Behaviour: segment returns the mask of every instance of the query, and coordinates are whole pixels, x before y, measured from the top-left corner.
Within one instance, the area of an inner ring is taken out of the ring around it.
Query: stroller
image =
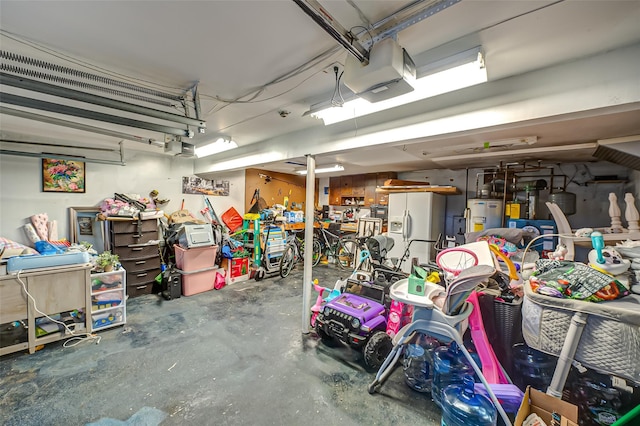
[[[392,284],[401,279],[409,277],[401,268],[403,264],[409,257],[411,244],[415,242],[428,243],[433,243],[436,248],[438,241],[431,240],[415,239],[409,241],[401,258],[397,259],[388,259],[387,256],[394,246],[394,240],[388,236],[382,235],[377,235],[368,238],[365,243],[370,255],[370,270],[372,271],[373,279],[377,282],[383,284],[383,283]],[[434,269],[434,265],[419,265],[428,270]]]
[[[394,240],[388,236],[382,235],[377,235],[368,238],[365,243],[369,252],[370,266],[369,265],[373,280],[377,283],[389,285],[399,280],[408,277],[400,268],[401,261],[394,265],[391,261],[387,259],[387,255],[394,246]]]

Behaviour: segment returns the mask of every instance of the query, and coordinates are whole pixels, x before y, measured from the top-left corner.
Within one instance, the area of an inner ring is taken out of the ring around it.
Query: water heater
[[[502,221],[504,212],[503,207],[503,201],[494,199],[469,199],[467,203],[467,232],[474,232],[481,231],[492,228],[500,228],[502,225]]]

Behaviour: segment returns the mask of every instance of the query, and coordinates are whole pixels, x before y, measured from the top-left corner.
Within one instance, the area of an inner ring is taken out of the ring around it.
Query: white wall
[[[31,215],[39,213],[47,213],[50,220],[57,220],[59,238],[69,238],[68,225],[68,207],[88,207],[99,206],[103,199],[113,197],[114,193],[136,193],[147,198],[151,190],[158,189],[161,198],[172,200],[162,208],[168,213],[179,210],[183,199],[188,210],[198,218],[203,218],[199,211],[205,207],[202,195],[182,194],[182,176],[193,176],[194,160],[190,159],[157,154],[129,151],[125,158],[126,166],[109,165],[94,163],[86,163],[86,194],[60,193],[42,193],[41,159],[37,158],[4,155],[0,155],[0,235],[27,245],[31,245],[21,227],[28,222]],[[230,196],[208,196],[218,216],[232,206],[241,213],[244,214],[244,171],[226,173],[216,178],[230,181]]]
[[[617,195],[619,207],[623,213],[625,208],[624,194],[630,192],[636,195],[636,207],[640,209],[640,201],[637,193],[640,183],[640,173],[609,162],[587,163],[566,164],[554,168],[555,179],[554,184],[564,182],[556,176],[563,173],[572,179],[565,190],[576,194],[576,214],[567,217],[572,228],[593,227],[606,227],[610,225],[608,194],[612,192]],[[457,234],[459,230],[457,223],[457,218],[464,215],[465,199],[476,198],[476,178],[481,169],[469,169],[467,182],[465,170],[428,170],[400,173],[398,178],[405,180],[427,181],[433,185],[452,185],[458,187],[463,194],[454,196],[447,196],[445,232],[449,235]],[[540,194],[539,209],[541,219],[546,219],[548,212],[543,203],[548,200],[549,191],[542,190]],[[595,176],[614,175],[623,181],[593,183]],[[627,226],[623,216],[623,226]]]

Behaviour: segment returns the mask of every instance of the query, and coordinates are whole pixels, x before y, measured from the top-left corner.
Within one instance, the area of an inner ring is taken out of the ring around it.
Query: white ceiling
[[[323,149],[317,149],[317,164],[344,163],[348,174],[379,170],[411,170],[447,167],[492,166],[501,161],[566,161],[591,160],[591,149],[546,152],[545,147],[592,143],[600,139],[640,134],[640,105],[636,102],[564,116],[447,133],[418,140],[396,140],[365,149],[332,148],[331,140],[354,126],[354,122],[325,128],[320,121],[303,115],[313,103],[330,99],[334,83],[333,64],[344,64],[347,53],[292,1],[74,1],[1,1],[1,49],[69,67],[103,73],[166,90],[184,90],[197,82],[207,132],[191,140],[198,145],[221,134],[231,136],[242,147],[286,143],[323,143]],[[507,82],[509,78],[640,43],[640,1],[538,1],[464,0],[398,33],[398,41],[418,63],[432,51],[457,51],[481,44],[485,51],[489,82]],[[54,140],[76,145],[115,144],[120,140],[2,114],[0,122],[4,138],[28,140]],[[346,29],[379,21],[414,1],[324,0],[319,2]],[[534,152],[514,154],[503,147],[497,157],[470,156],[434,163],[430,158],[477,153],[469,150],[441,149],[432,153],[434,146],[451,146],[530,135],[539,136]],[[221,100],[249,100],[257,89],[327,52],[321,61],[294,77],[268,87],[251,102],[225,102]],[[413,114],[407,107],[355,123],[372,128],[386,120],[400,120]],[[456,98],[472,92],[443,96],[429,104],[433,114],[453,106]],[[291,172],[294,166],[282,160],[259,165],[272,170]],[[304,163],[304,157],[291,150],[290,161]],[[156,149],[127,141],[127,149]]]

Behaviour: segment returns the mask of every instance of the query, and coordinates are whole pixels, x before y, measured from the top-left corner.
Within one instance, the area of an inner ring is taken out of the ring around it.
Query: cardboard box
[[[249,280],[250,276],[249,261],[249,257],[245,258],[224,258],[222,262],[222,266],[227,272],[226,276],[229,284],[239,282],[245,281]]]
[[[514,424],[514,426],[522,426],[525,419],[532,413],[536,413],[547,425],[551,425],[551,418],[553,411],[561,415],[561,426],[578,426],[578,409],[576,405],[570,403],[544,393],[528,386],[525,393],[522,403],[518,411]]]

